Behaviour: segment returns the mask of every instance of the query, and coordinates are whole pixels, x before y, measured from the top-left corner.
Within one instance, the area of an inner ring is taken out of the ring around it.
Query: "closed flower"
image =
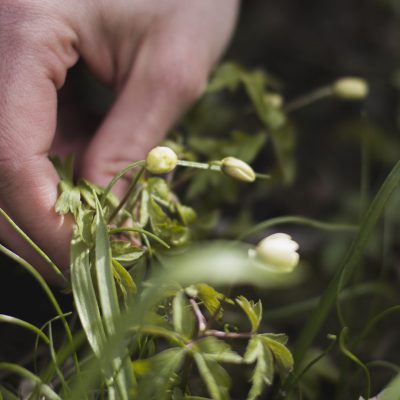
[[[255,172],[253,170],[248,164],[241,160],[237,158],[233,157],[227,157],[221,160],[221,170],[227,175],[237,180],[248,182],[253,182],[256,178]]]
[[[152,149],[148,154],[146,160],[146,169],[150,172],[156,174],[164,174],[169,172],[173,170],[176,166],[178,159],[177,155],[173,150],[168,147],[159,146]]]
[[[299,247],[298,243],[293,240],[289,235],[282,233],[277,233],[267,237],[260,241],[256,248],[256,259],[273,272],[283,273],[290,272],[296,267],[299,261],[299,255],[297,251]]]

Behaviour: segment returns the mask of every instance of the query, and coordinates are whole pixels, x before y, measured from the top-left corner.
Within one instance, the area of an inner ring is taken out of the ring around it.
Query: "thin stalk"
[[[39,337],[48,345],[50,344],[50,341],[48,337],[37,327],[23,320],[17,318],[2,314],[0,314],[0,322],[7,323],[23,327],[24,328],[30,330],[34,333]]]
[[[166,248],[170,248],[170,246],[164,241],[157,236],[150,232],[144,229],[136,227],[125,227],[121,228],[110,229],[108,234],[114,234],[130,232],[140,233],[151,238],[161,244]]]
[[[18,235],[29,244],[34,251],[47,262],[52,269],[56,274],[58,276],[63,279],[64,282],[68,282],[66,278],[61,271],[55,264],[42,249],[33,242],[22,230],[8,215],[4,210],[0,208],[0,213],[3,217]]]
[[[72,333],[68,324],[59,305],[50,288],[44,279],[36,269],[30,264],[25,260],[4,246],[0,244],[0,251],[2,252],[20,265],[29,273],[33,276],[42,288],[59,316],[60,316],[62,323],[67,334],[68,339],[70,342],[73,349],[74,347],[74,343]],[[76,372],[80,375],[80,371],[78,359],[75,349],[73,355]]]
[[[292,224],[308,226],[314,228],[328,231],[337,232],[357,232],[357,225],[347,224],[339,224],[327,222],[324,222],[310,218],[294,215],[288,215],[290,216],[285,216],[273,218],[262,222],[256,225],[242,233],[237,237],[237,240],[242,240],[247,237],[277,225],[288,224]]]
[[[130,185],[126,193],[123,198],[118,205],[114,210],[110,216],[108,220],[108,223],[112,223],[111,222],[116,216],[130,197],[135,189],[138,182],[142,175],[143,175],[145,168],[143,165],[140,170],[136,175],[134,179]]]
[[[130,164],[122,170],[116,175],[113,178],[109,183],[105,189],[101,197],[101,205],[104,206],[104,202],[113,187],[119,179],[123,177],[126,173],[135,168],[141,166],[141,167],[145,165],[145,161],[141,160]]]
[[[326,87],[322,87],[315,90],[311,92],[301,96],[287,103],[283,110],[286,112],[291,112],[309,105],[319,100],[332,96],[332,91],[331,87],[327,86]]]

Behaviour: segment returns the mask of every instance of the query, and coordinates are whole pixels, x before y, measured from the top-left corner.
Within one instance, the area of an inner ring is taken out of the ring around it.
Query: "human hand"
[[[48,0],[1,0],[0,7],[0,207],[4,208],[24,231],[63,269],[67,268],[72,223],[70,219],[58,216],[53,209],[56,201],[58,177],[47,155],[51,152],[56,130],[57,90],[63,86],[67,71],[81,56],[97,78],[114,88],[116,96],[114,104],[90,143],[83,148],[80,176],[104,186],[116,172],[134,160],[143,159],[150,148],[157,144],[178,117],[202,92],[209,72],[224,49],[233,29],[239,0],[188,0],[123,0],[71,1],[59,2]],[[50,270],[1,220],[0,238],[6,245],[31,262],[49,279],[55,279]]]

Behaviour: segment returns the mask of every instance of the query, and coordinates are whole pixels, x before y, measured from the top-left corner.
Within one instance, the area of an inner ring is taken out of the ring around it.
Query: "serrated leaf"
[[[265,346],[269,347],[274,356],[276,363],[278,367],[278,371],[284,380],[293,369],[294,363],[293,357],[291,353],[286,346],[279,341],[275,340],[270,337],[264,336],[259,336],[261,341],[263,342]]]
[[[200,374],[206,386],[211,397],[215,400],[228,400],[229,396],[230,378],[225,369],[220,366],[217,362],[206,359],[202,353],[195,352],[193,356]]]
[[[196,291],[196,297],[201,300],[203,304],[210,314],[217,319],[221,318],[223,314],[223,310],[221,306],[221,302],[225,301],[228,303],[233,304],[232,300],[226,297],[221,293],[217,291],[212,287],[204,283],[200,283],[192,286]]]
[[[256,362],[256,365],[252,373],[251,381],[252,385],[248,395],[247,400],[254,400],[261,395],[266,385],[271,385],[273,380],[274,366],[272,353],[266,345],[265,347],[257,335],[250,340],[244,356],[247,363]]]
[[[280,333],[277,334],[273,333],[264,333],[257,336],[262,337],[266,337],[278,342],[282,344],[282,345],[286,345],[288,341],[288,337],[286,334]]]
[[[216,92],[224,89],[235,90],[240,83],[242,78],[243,70],[239,65],[231,62],[225,63],[218,67],[208,85],[207,90],[208,93]]]
[[[173,323],[175,331],[181,334],[186,338],[190,339],[193,334],[195,326],[195,321],[192,310],[186,296],[183,291],[179,291],[175,296],[172,302]]]
[[[121,240],[112,240],[110,243],[111,246],[112,258],[119,262],[122,266],[127,267],[134,265],[137,260],[143,256],[145,252],[141,249],[132,245],[129,241]]]
[[[80,192],[78,188],[73,186],[72,184],[66,181],[61,180],[59,183],[59,187],[60,195],[55,205],[55,210],[58,214],[63,215],[70,213],[76,216],[79,208],[80,208],[81,204],[80,196]]]
[[[230,346],[225,342],[214,337],[208,337],[197,341],[197,345],[199,350],[204,356],[208,360],[225,363],[231,363],[238,364],[243,362],[243,358],[238,354],[232,350]]]
[[[262,317],[262,304],[260,300],[256,303],[252,301],[250,301],[243,296],[239,296],[236,300],[238,304],[246,314],[251,324],[252,332],[256,332],[260,324]]]
[[[170,348],[150,358],[143,360],[138,360],[133,363],[134,370],[141,375],[138,387],[138,394],[137,398],[145,400],[151,400],[156,399],[165,400],[170,398],[171,394],[171,389],[176,380],[176,372],[181,366],[185,352],[185,348]]]

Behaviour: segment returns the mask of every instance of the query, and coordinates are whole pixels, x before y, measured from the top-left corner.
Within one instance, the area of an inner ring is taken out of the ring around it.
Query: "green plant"
[[[236,238],[232,227],[225,236],[215,239],[216,216],[224,205],[238,198],[244,185],[252,185],[257,194],[282,182],[288,186],[295,178],[295,125],[291,119],[291,112],[321,98],[335,95],[335,83],[286,104],[278,92],[276,83],[263,71],[250,71],[229,62],[218,69],[209,85],[207,97],[181,122],[190,133],[185,146],[179,132],[151,152],[146,160],[134,162],[116,175],[105,189],[86,181],[73,181],[73,159],[53,160],[60,176],[60,196],[55,206],[57,213],[74,215],[75,225],[71,246],[71,268],[69,280],[63,278],[72,294],[81,328],[72,329],[71,315],[63,313],[48,285],[30,264],[0,244],[0,250],[12,258],[37,279],[55,308],[56,317],[41,329],[21,320],[4,315],[0,315],[0,323],[11,323],[32,331],[42,343],[47,359],[43,369],[34,373],[20,365],[2,362],[0,369],[19,375],[33,384],[28,398],[69,399],[231,399],[231,376],[239,377],[245,388],[240,395],[250,399],[260,398],[266,389],[271,398],[296,398],[297,391],[310,398],[315,395],[316,381],[321,377],[338,380],[338,372],[328,355],[335,349],[361,369],[366,383],[359,393],[369,397],[371,390],[370,368],[356,354],[358,346],[384,317],[399,309],[395,306],[374,317],[358,335],[348,329],[341,302],[380,289],[377,285],[353,285],[349,294],[347,287],[359,267],[361,257],[371,235],[400,181],[400,165],[396,165],[384,183],[359,224],[336,224],[299,216],[282,216],[262,222],[239,219]],[[268,291],[287,290],[306,281],[306,269],[301,266],[289,274],[298,264],[297,244],[286,234],[272,234],[255,246],[241,240],[282,224],[296,224],[316,229],[355,235],[347,255],[321,296],[265,312],[257,295],[245,296],[247,285]],[[211,109],[221,110],[214,123],[219,127],[235,120],[231,109],[225,109],[217,93],[221,90],[235,91],[241,88],[250,100],[256,135],[234,130],[228,136],[202,137]],[[314,307],[313,312],[302,325],[296,345],[286,334],[270,332],[270,320],[281,317],[287,318]],[[314,339],[336,304],[339,321],[324,351],[313,348]],[[266,173],[255,173],[249,164],[256,163],[265,144],[271,146],[275,159]],[[59,269],[13,222],[1,209],[2,216],[47,262],[61,276]],[[131,182],[124,198],[117,199],[111,189],[119,179],[129,176]],[[52,328],[58,319],[62,322],[68,339],[56,349]],[[17,399],[17,389],[0,383],[0,398]],[[358,90],[362,85],[364,95],[346,95],[346,99],[358,99],[368,93],[365,82],[356,80]],[[398,385],[397,378],[384,393],[388,400]]]

